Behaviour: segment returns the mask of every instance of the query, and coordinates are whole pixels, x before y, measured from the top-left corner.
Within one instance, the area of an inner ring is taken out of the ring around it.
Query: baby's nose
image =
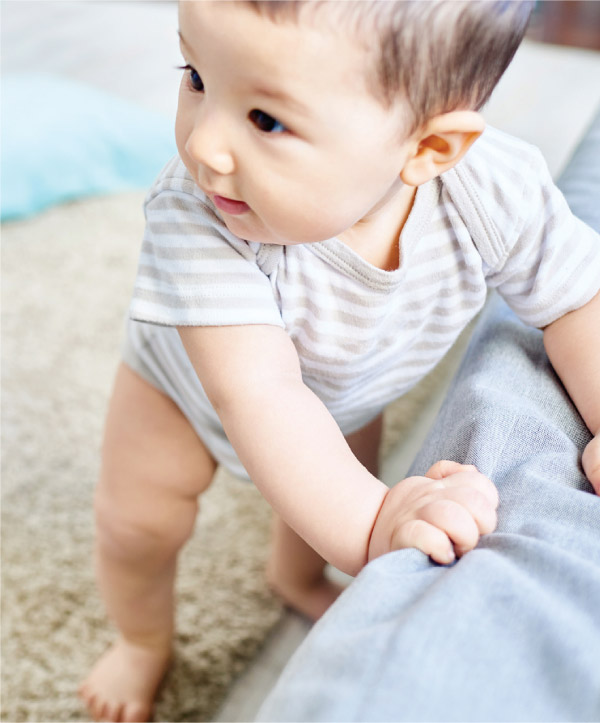
[[[216,117],[207,117],[197,118],[192,131],[186,144],[186,151],[191,158],[198,163],[221,175],[228,175],[234,172],[235,168],[234,157],[223,126]]]

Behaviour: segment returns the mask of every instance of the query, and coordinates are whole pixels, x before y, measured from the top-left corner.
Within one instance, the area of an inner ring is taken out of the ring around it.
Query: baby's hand
[[[582,458],[582,463],[585,474],[595,490],[596,494],[600,495],[600,433],[598,433],[589,443],[584,450]]]
[[[476,546],[481,535],[493,532],[497,523],[498,492],[492,482],[471,465],[464,465],[449,461],[440,461],[430,468],[425,477],[411,477],[404,480],[389,491],[379,512],[370,541],[368,559],[370,560],[393,550],[415,547],[440,564],[448,564]]]

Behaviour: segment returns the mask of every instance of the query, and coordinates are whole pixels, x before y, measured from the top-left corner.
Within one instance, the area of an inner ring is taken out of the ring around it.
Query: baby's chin
[[[316,243],[329,239],[333,236],[324,236],[318,231],[308,230],[300,236],[284,229],[280,230],[264,223],[251,210],[247,213],[233,217],[227,217],[222,214],[224,223],[230,232],[248,242],[253,242],[265,244],[284,246],[291,246]]]

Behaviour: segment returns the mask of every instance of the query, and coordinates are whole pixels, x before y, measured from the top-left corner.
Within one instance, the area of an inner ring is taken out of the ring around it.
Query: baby
[[[96,505],[98,577],[102,595],[121,635],[80,687],[93,717],[115,721],[148,721],[156,691],[169,663],[174,629],[173,590],[178,552],[193,531],[199,495],[209,486],[218,462],[254,482],[277,513],[268,580],[286,602],[312,619],[320,616],[340,592],[324,575],[325,560],[354,576],[373,557],[414,546],[440,564],[450,564],[496,528],[496,487],[472,466],[441,460],[423,477],[412,477],[389,489],[378,480],[377,457],[382,409],[424,377],[483,306],[489,286],[497,289],[525,323],[542,328],[549,357],[593,435],[583,454],[583,467],[596,492],[600,491],[600,237],[572,215],[534,147],[485,126],[479,113],[523,38],[530,4],[513,2],[271,2],[181,2],[180,35],[184,65],[176,124],[179,156],[166,165],[147,197],[145,234],[125,347],[108,415]]]

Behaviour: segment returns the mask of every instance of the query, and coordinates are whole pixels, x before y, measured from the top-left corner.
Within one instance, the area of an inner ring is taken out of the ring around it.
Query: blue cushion
[[[3,220],[26,216],[63,201],[87,196],[148,187],[166,162],[176,153],[172,120],[87,85],[56,76],[40,73],[28,73],[2,77],[2,170],[1,216]]]

